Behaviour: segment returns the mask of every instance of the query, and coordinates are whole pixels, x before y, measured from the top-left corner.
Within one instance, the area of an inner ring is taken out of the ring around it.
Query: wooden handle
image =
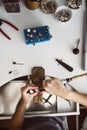
[[[60,60],[56,59],[56,61],[69,71],[72,72],[73,70],[73,68],[67,64]]]
[[[87,76],[87,73],[83,73],[85,74],[77,75],[71,78],[73,80],[79,78],[86,76]]]

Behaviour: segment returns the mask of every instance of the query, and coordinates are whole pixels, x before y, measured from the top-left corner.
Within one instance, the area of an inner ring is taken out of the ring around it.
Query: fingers
[[[43,80],[43,82],[42,83],[44,88],[48,87],[50,83],[51,84],[56,80],[58,79],[55,78],[50,78],[52,79]]]
[[[59,83],[60,81],[60,80],[56,78],[52,78],[50,79],[44,80],[43,79],[42,84],[45,90],[43,91],[39,91],[38,86],[37,86],[34,84],[30,84],[22,88],[22,94],[28,93],[29,94],[38,93],[42,93],[46,91],[46,93],[48,89],[50,89],[54,88],[55,90],[55,85]]]
[[[43,82],[42,83],[44,88],[48,86],[49,83],[50,85],[51,81],[50,79],[47,80],[43,80]]]
[[[30,84],[29,85],[22,87],[21,90],[22,94],[28,93],[29,90],[35,90],[37,88],[36,85]],[[31,92],[31,94],[32,94],[32,93]]]
[[[58,90],[62,89],[62,85],[63,86],[61,81],[60,80],[56,78],[51,78],[53,79],[44,80],[43,83],[43,87],[44,87],[46,92],[53,94],[56,94]]]

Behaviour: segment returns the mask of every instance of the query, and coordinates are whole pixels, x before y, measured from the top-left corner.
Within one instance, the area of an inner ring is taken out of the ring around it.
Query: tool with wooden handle
[[[80,78],[85,77],[87,76],[87,73],[82,73],[84,74],[76,75],[74,76],[69,78],[63,79],[60,80],[65,84],[69,82]],[[51,78],[55,78],[57,77],[49,76]]]
[[[87,76],[87,73],[82,74],[78,75],[68,78],[62,80],[64,84],[65,83],[72,81],[76,79],[80,79],[79,78]]]
[[[71,72],[73,71],[73,68],[67,64],[60,60],[56,59],[56,61],[60,64],[66,69]]]

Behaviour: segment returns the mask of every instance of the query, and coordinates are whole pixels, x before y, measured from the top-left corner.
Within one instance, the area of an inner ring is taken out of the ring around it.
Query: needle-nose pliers
[[[14,25],[6,20],[0,19],[0,26],[3,24],[4,23],[5,23],[12,27],[16,30],[18,31],[19,29]],[[0,28],[0,32],[8,39],[11,40],[11,39],[1,28],[1,26]]]

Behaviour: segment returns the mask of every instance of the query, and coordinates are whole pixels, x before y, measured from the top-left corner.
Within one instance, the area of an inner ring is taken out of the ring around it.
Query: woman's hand
[[[27,103],[28,103],[32,100],[35,95],[37,95],[37,93],[36,92],[32,93],[29,93],[29,90],[35,90],[37,88],[34,84],[30,84],[21,88],[21,93],[23,102],[27,105]]]
[[[67,94],[68,94],[68,90],[67,90],[62,82],[62,81],[57,78],[54,78],[46,80],[43,81],[43,85],[46,91],[51,94],[56,95],[61,97],[66,98]]]

